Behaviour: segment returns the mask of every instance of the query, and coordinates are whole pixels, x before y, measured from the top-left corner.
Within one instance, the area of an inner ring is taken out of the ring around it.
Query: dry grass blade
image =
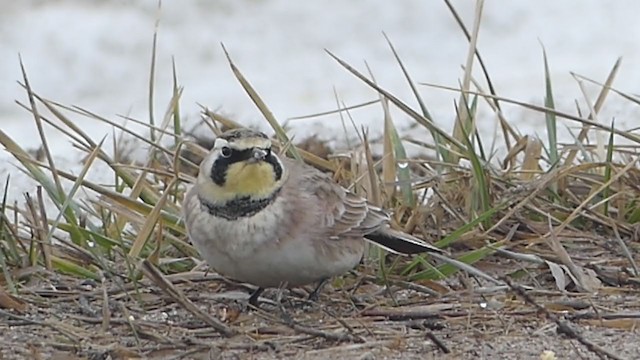
[[[472,34],[468,30],[454,6],[451,4],[450,0],[444,0],[446,5],[456,21],[458,25],[463,32],[465,36],[470,43],[472,42]],[[484,75],[489,88],[490,93],[494,95],[496,94],[495,90],[488,71],[483,59],[477,46],[474,46],[475,55],[481,68]],[[496,110],[501,111],[500,106],[498,101],[490,102]],[[509,147],[509,143],[507,139],[506,145]],[[478,9],[476,6],[476,14]]]
[[[611,226],[614,232],[616,242],[620,247],[631,266],[634,276],[638,277],[640,274],[640,270],[634,258],[634,256],[631,252],[629,248],[624,241],[621,236],[617,226],[613,223]]]
[[[97,147],[97,143],[78,126],[61,112],[57,109],[55,105],[47,100],[41,98],[36,95],[36,96],[54,115],[68,127],[85,140],[87,149],[93,149]],[[99,153],[99,158],[108,164],[113,169],[117,176],[125,182],[129,187],[133,187],[136,182],[137,176],[129,171],[116,167],[116,162],[101,150]],[[158,201],[159,195],[149,188],[145,187],[140,194],[140,198],[147,203],[154,204]]]
[[[487,173],[486,165],[482,150],[482,144],[477,144],[480,150],[480,155],[483,156],[482,161],[475,151],[474,144],[472,140],[472,134],[467,132],[467,127],[461,127],[462,135],[462,139],[467,147],[466,153],[471,165],[474,182],[470,199],[471,201],[470,212],[474,212],[478,210],[482,212],[487,212],[492,206],[490,191],[490,177]],[[474,117],[477,101],[477,97],[475,97],[472,106],[466,105],[463,107],[467,112],[467,117],[473,125]],[[486,228],[490,226],[489,219],[483,223]],[[475,131],[475,126],[472,125],[470,130]]]
[[[386,33],[383,32],[383,35],[393,54],[396,60],[402,71],[404,76],[407,81],[415,98],[419,105],[422,112],[426,119],[432,121],[433,119],[417,89],[409,74],[409,73],[396,50]],[[437,147],[439,136],[435,132],[434,140]]]
[[[552,232],[545,234],[545,237],[551,236],[553,231],[553,233],[557,234],[570,224],[583,210],[583,209],[589,205],[594,198],[600,194],[613,183],[617,181],[628,172],[635,167],[640,158],[636,158],[627,164],[615,175],[610,179],[601,185],[594,191],[585,198],[567,217],[561,224],[554,228]]]
[[[390,111],[388,101],[383,95],[379,93],[384,115],[384,143],[391,146],[385,150],[390,151],[382,155],[393,160],[393,166],[397,169],[392,173],[397,176],[402,196],[403,205],[408,208],[412,209],[416,206],[416,202],[412,187],[411,175],[408,163],[404,160],[408,158],[403,144],[393,122]],[[376,82],[375,78],[371,70],[367,65],[372,81]],[[392,174],[388,169],[387,176]],[[402,159],[400,162],[398,159]],[[395,178],[392,180],[395,182]]]
[[[582,117],[541,106],[512,99],[469,90],[468,93],[492,99],[500,100],[500,101],[520,106],[532,110],[545,113],[548,112],[553,114],[558,117],[588,125],[595,128],[602,129],[606,131],[610,130],[608,126],[604,125]],[[630,132],[618,129],[614,129],[615,134],[625,138],[634,142],[640,144],[640,136],[634,134]],[[447,90],[455,92],[460,92],[461,90],[457,88],[435,84],[427,83],[418,83],[421,85]]]
[[[594,113],[598,113],[604,104],[604,103],[614,81],[621,64],[622,58],[618,58],[608,75],[596,100],[595,104],[593,105]],[[589,131],[589,127],[585,124],[582,128],[576,140],[581,143],[585,140],[587,136]],[[569,151],[565,163],[572,164],[576,157],[578,150],[574,149]]]
[[[548,245],[557,256],[561,263],[568,269],[568,273],[574,281],[579,291],[592,293],[598,290],[601,286],[601,282],[594,276],[588,276],[584,269],[578,266],[571,258],[569,254],[555,235],[552,229],[551,219],[548,219],[548,222],[551,235],[546,239]],[[560,290],[564,290],[563,286]],[[564,274],[559,275],[564,277]]]
[[[162,139],[162,132],[159,137],[155,140],[156,147],[151,148],[148,154],[146,164],[143,168],[139,168],[139,173],[129,195],[130,199],[135,199],[139,197],[143,191],[148,189],[152,191],[153,186],[150,185],[147,177],[148,173],[147,169],[150,168],[153,163],[158,161],[156,148],[158,147]],[[179,90],[172,98],[170,102],[161,126],[162,129],[166,129],[169,125],[171,118],[174,113],[175,109],[178,105],[181,93]],[[155,212],[157,208],[158,213],[162,207],[166,204],[166,196],[170,192],[166,191],[155,204],[155,207],[152,213],[156,221],[158,215]],[[144,236],[144,240],[138,237],[134,243],[134,247],[132,247],[131,251],[139,251],[146,238],[150,234],[143,234],[145,231],[138,235]],[[118,228],[123,228],[125,224],[125,219],[119,219],[117,223]],[[170,159],[165,157],[165,163],[171,163]],[[143,229],[151,231],[152,230],[147,228],[148,220]],[[178,179],[174,178],[171,179],[172,184]],[[170,185],[166,189],[171,189],[174,187]],[[135,253],[130,252],[130,256]],[[136,247],[140,245],[140,249]]]
[[[31,111],[34,117],[35,121],[42,144],[44,151],[46,157],[50,167],[52,168],[52,175],[58,192],[62,193],[63,191],[62,186],[55,170],[55,166],[44,131],[41,118],[35,102],[35,97],[32,89],[29,82],[23,62],[21,57],[19,57],[20,65],[24,82],[24,86],[27,92]]]
[[[532,180],[541,169],[539,163],[542,152],[542,143],[536,138],[532,138],[527,135],[520,138],[509,150],[509,151],[502,162],[502,167],[508,171],[513,171],[516,166],[517,160],[516,158],[519,153],[524,153],[524,158],[521,167],[522,173],[520,177],[524,180]]]
[[[290,142],[289,138],[284,130],[262,99],[242,74],[232,60],[224,45],[221,45],[234,74],[246,92],[256,105],[274,130],[280,142],[284,144]],[[302,161],[302,157],[301,156],[295,147],[289,147],[288,154],[297,160]]]
[[[35,325],[45,327],[53,330],[59,333],[74,343],[80,342],[83,338],[75,332],[73,326],[67,325],[55,320],[48,320],[42,321],[30,319],[29,317],[14,314],[0,309],[0,316],[9,319],[20,321],[26,324]]]
[[[139,232],[129,252],[129,256],[136,258],[138,256],[149,238],[153,230],[158,224],[160,217],[161,211],[164,207],[170,193],[170,191],[165,191],[162,195],[160,199],[146,219],[146,221],[143,227]],[[168,185],[166,189],[172,189],[175,185],[177,180],[174,177]]]
[[[433,123],[433,119],[428,109],[418,91],[405,66],[387,34],[383,32],[383,34],[395,58],[403,73],[405,78],[411,89],[425,118]],[[447,150],[443,145],[443,141],[437,132],[431,131],[431,134],[433,138],[437,154],[440,160],[447,162],[451,162],[449,158],[449,154]]]
[[[588,349],[602,359],[607,358],[618,360],[623,360],[623,358],[597,345],[583,337],[578,331],[572,327],[568,321],[562,320],[554,314],[550,312],[544,307],[539,304],[519,285],[515,285],[505,277],[504,280],[510,288],[511,288],[528,303],[534,306],[537,310],[555,323],[558,327],[558,332],[566,335],[573,339],[576,339]]]
[[[460,94],[460,98],[458,104],[456,120],[454,124],[453,137],[460,142],[464,142],[463,138],[467,138],[469,134],[475,134],[475,128],[473,118],[469,112],[467,104],[471,103],[468,98],[468,93],[470,89],[472,76],[473,61],[477,46],[477,42],[484,3],[484,0],[478,0],[476,4],[474,15],[474,23],[470,41],[466,60],[465,71]],[[451,157],[450,162],[454,163],[458,163],[458,158],[454,153]]]
[[[63,203],[59,213],[53,222],[51,228],[46,236],[45,243],[51,243],[54,231],[58,226],[66,209],[69,207],[74,197],[80,188],[85,177],[92,165],[94,161],[97,157],[103,144],[106,139],[106,135],[98,144],[98,145],[88,156],[84,165],[76,179],[71,189],[67,195],[65,202]]]
[[[21,299],[10,294],[5,291],[0,283],[0,308],[8,309],[17,311],[17,312],[21,313],[25,312],[28,308],[28,304]]]
[[[221,322],[202,311],[170,282],[165,277],[149,260],[143,260],[140,267],[143,273],[175,301],[178,303],[191,313],[206,323],[224,336],[229,337],[235,336],[237,332]]]
[[[0,141],[5,147],[24,167],[27,173],[37,181],[47,192],[50,198],[52,198],[57,207],[61,209],[67,198],[64,192],[59,191],[56,185],[52,183],[50,177],[45,174],[38,166],[33,164],[31,156],[16,143],[6,134],[0,129]],[[82,236],[77,228],[78,221],[75,214],[79,211],[77,204],[72,201],[63,213],[66,219],[73,227],[70,232],[71,238],[77,243],[81,241]]]
[[[505,148],[509,149],[512,148],[512,145],[509,137],[511,136],[516,142],[520,141],[521,137],[514,128],[508,121],[505,117],[503,112],[499,105],[499,101],[497,100],[486,97],[482,97],[494,112],[499,120],[499,124],[502,130],[504,141]],[[478,91],[478,93],[486,93],[476,79],[472,77],[472,81],[475,87]],[[492,89],[490,94],[496,95]]]
[[[522,172],[523,170],[522,179],[525,180],[533,180],[534,177],[541,172],[540,160],[542,155],[542,144],[537,138],[533,138],[525,137],[527,144],[524,150],[524,158],[522,164]]]
[[[336,165],[332,162],[322,158],[314,154],[294,146],[289,146],[289,148],[294,147],[305,162],[318,168],[333,172],[337,170]],[[222,124],[226,127],[231,129],[243,127],[240,124],[232,120],[203,107],[203,111],[204,115],[214,121]],[[279,140],[278,143],[273,144],[277,147],[282,148],[286,144],[290,144],[290,142],[283,142]]]
[[[354,105],[341,107],[339,109],[335,110],[326,111],[307,115],[291,117],[286,120],[302,120],[316,118],[324,116],[331,115],[338,113],[346,112],[376,104],[381,100],[377,99],[373,100]]]
[[[47,213],[43,195],[42,191],[42,187],[38,187],[37,190],[38,207],[40,211],[39,221],[38,228],[43,232],[49,234],[45,237],[39,237],[44,240],[40,242],[41,250],[43,257],[44,262],[46,270],[51,270],[53,269],[51,257],[52,257],[52,244],[50,235],[52,232],[49,227]],[[59,222],[62,212],[59,212],[58,220]]]
[[[385,115],[385,133],[383,137],[383,143],[382,176],[385,193],[388,199],[394,198],[396,190],[395,182],[397,177],[397,163],[391,136],[387,134],[390,132],[389,127],[393,124],[387,124],[387,118]]]
[[[437,133],[449,142],[457,147],[460,151],[464,151],[465,147],[461,143],[438,127],[436,126],[423,116],[418,113],[392,94],[376,84],[354,68],[328,50],[325,50],[333,59],[359,79],[378,92],[421,125],[428,129]]]
[[[364,149],[366,160],[366,164],[368,179],[370,190],[370,195],[369,199],[371,203],[378,207],[382,206],[382,197],[379,185],[379,181],[376,173],[375,166],[367,134],[363,128],[362,133]]]

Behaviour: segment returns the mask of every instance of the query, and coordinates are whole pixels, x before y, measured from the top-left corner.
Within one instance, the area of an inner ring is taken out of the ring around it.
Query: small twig
[[[328,332],[304,326],[297,323],[292,319],[290,315],[285,312],[283,312],[279,318],[263,311],[256,312],[256,314],[266,319],[283,324],[284,325],[297,332],[315,337],[323,338],[330,341],[344,342],[345,341],[360,343],[365,342],[362,338],[347,332],[338,333],[334,332]]]
[[[438,338],[436,336],[430,329],[435,329],[442,328],[442,326],[434,326],[425,320],[410,320],[408,323],[409,328],[425,331],[425,336],[429,339],[433,341],[434,343],[442,352],[447,354],[451,352],[449,348]]]
[[[364,339],[345,332],[340,333],[328,332],[304,326],[297,323],[293,319],[289,319],[281,322],[293,330],[307,335],[323,338],[330,341],[336,341],[340,342],[347,341],[359,343],[363,343]]]
[[[387,340],[380,340],[357,344],[350,344],[333,347],[324,348],[306,351],[305,354],[306,356],[317,355],[325,355],[321,358],[331,358],[336,356],[335,353],[348,352],[363,352],[367,349],[378,349],[386,347],[391,347],[394,345],[395,339]]]
[[[137,347],[141,346],[140,338],[138,332],[138,326],[134,323],[135,319],[129,312],[126,306],[122,303],[118,303],[123,314],[125,319],[126,319],[127,323],[131,329],[136,342]]]
[[[357,337],[363,340],[360,342],[365,342],[366,340],[360,336],[356,336],[354,329],[345,321],[336,315],[331,311],[327,309],[323,309],[323,312],[335,320],[350,334]]]
[[[640,319],[640,312],[621,312],[605,314],[594,313],[588,312],[590,313],[585,313],[570,315],[566,315],[574,320],[585,319],[599,319],[605,320],[628,319]]]
[[[436,346],[440,349],[441,349],[443,353],[447,354],[451,353],[451,351],[440,339],[436,337],[434,333],[430,331],[429,331],[427,332],[426,333],[426,337],[433,341]]]
[[[401,281],[397,280],[387,279],[388,284],[398,286],[398,287],[414,291],[432,296],[439,297],[443,295],[428,287],[414,283],[406,281]],[[374,276],[370,275],[366,275],[361,279],[368,281],[376,282],[378,279]]]
[[[73,342],[77,342],[82,338],[77,335],[65,329],[64,329],[49,321],[40,321],[34,320],[18,315],[0,309],[0,315],[14,320],[22,321],[27,324],[36,325],[47,327],[59,332],[68,338]]]
[[[443,312],[458,307],[456,304],[445,304],[436,304],[408,307],[386,308],[375,308],[366,310],[361,313],[362,316],[382,316],[386,317],[390,320],[425,319],[428,318],[437,318],[441,317]],[[460,315],[467,315],[466,313]]]
[[[160,271],[147,260],[145,258],[141,265],[142,272],[167,294],[175,301],[184,307],[188,311],[197,317],[202,320],[221,334],[226,337],[233,337],[237,332],[218,320],[203,312],[170,282],[166,279]]]
[[[536,308],[538,312],[544,314],[546,318],[554,322],[558,328],[558,332],[566,335],[571,338],[576,340],[586,347],[589,350],[601,358],[608,358],[616,360],[621,360],[624,359],[608,351],[586,339],[573,328],[570,321],[565,321],[560,319],[555,315],[551,313],[545,308],[533,300],[525,290],[518,285],[512,284],[507,277],[502,277],[500,278],[513,290],[528,303]]]
[[[44,234],[48,234],[49,230],[48,219],[41,186],[37,186],[37,192],[38,206],[40,211],[39,228],[43,229]],[[45,267],[48,270],[52,270],[53,268],[51,257],[52,248],[51,243],[51,239],[47,236],[39,239],[43,242],[39,245],[41,246]]]
[[[104,274],[101,273],[101,279],[102,301],[102,313],[101,332],[106,333],[109,328],[110,324],[111,314],[109,306],[109,298],[106,285],[105,284],[105,280]]]

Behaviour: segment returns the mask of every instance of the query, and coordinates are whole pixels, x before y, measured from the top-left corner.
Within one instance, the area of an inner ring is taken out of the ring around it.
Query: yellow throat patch
[[[225,184],[217,189],[216,199],[225,200],[229,200],[241,196],[248,196],[258,198],[264,198],[270,196],[277,188],[280,182],[276,182],[274,169],[271,164],[264,162],[250,163],[246,162],[232,163],[227,169]]]

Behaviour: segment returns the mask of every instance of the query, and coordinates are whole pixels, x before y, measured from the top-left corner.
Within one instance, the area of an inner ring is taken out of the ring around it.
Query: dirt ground
[[[433,294],[433,287],[399,282],[387,287],[372,283],[370,277],[348,275],[325,287],[317,301],[306,301],[306,288],[281,292],[281,306],[276,306],[278,290],[267,290],[259,309],[249,308],[246,301],[250,289],[243,285],[230,283],[214,274],[191,272],[166,277],[175,290],[172,294],[145,278],[135,286],[112,279],[101,283],[41,274],[40,279],[22,288],[16,309],[0,309],[0,359],[328,359],[589,359],[606,358],[605,351],[621,359],[640,359],[640,342],[637,328],[640,309],[639,292],[620,288],[607,288],[596,294],[589,295],[549,290],[530,289],[525,292],[543,311],[528,303],[511,288],[503,286],[476,286],[473,291],[459,289],[440,296]],[[219,335],[202,316],[220,319],[238,334],[228,338]],[[592,349],[560,331],[552,316],[569,325]],[[181,294],[197,308],[192,311],[174,299]]]

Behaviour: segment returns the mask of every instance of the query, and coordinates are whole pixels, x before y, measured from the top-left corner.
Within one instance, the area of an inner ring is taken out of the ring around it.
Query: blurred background
[[[222,112],[245,124],[267,125],[231,72],[220,45],[223,41],[234,61],[282,123],[292,117],[336,109],[335,91],[348,106],[376,99],[377,95],[323,52],[328,49],[363,72],[367,61],[380,84],[413,106],[417,105],[381,32],[388,34],[415,81],[457,87],[462,77],[468,42],[443,1],[424,0],[386,1],[382,0],[340,1],[232,0],[164,1],[159,12],[157,0],[129,0],[0,0],[0,128],[26,147],[37,147],[39,142],[32,117],[13,101],[27,99],[17,81],[21,80],[18,53],[22,56],[33,89],[44,97],[69,105],[76,105],[113,119],[120,115],[148,120],[148,87],[154,22],[159,18],[155,108],[156,119],[161,117],[171,96],[172,78],[171,60],[175,59],[179,82],[185,89],[181,104],[184,117],[197,121],[200,103]],[[487,1],[485,5],[478,45],[499,95],[541,105],[544,94],[544,71],[541,43],[546,47],[558,109],[575,113],[575,100],[587,111],[584,99],[571,71],[603,82],[618,56],[624,59],[615,87],[636,94],[640,85],[640,23],[636,22],[640,2],[632,0],[609,2],[594,0]],[[424,86],[418,87],[436,122],[446,128],[453,126],[455,93]],[[337,114],[312,120],[294,120],[290,125],[298,138],[311,134],[330,137],[343,130]],[[599,120],[608,124],[614,116],[618,126],[628,128],[637,123],[638,109],[629,102],[611,95]],[[505,104],[507,119],[523,133],[544,136],[544,116]],[[383,118],[379,104],[351,112],[357,124],[367,124],[373,133],[379,132]],[[470,29],[472,25],[475,0],[451,1]],[[495,118],[488,108],[480,108],[481,132],[492,139],[495,132]],[[59,157],[68,157],[69,141],[51,132],[52,151]],[[84,130],[99,138],[111,130],[93,121],[76,117]],[[411,121],[398,112],[395,120],[400,129],[406,129]],[[593,102],[599,87],[586,84]],[[482,80],[477,64],[473,72]]]

